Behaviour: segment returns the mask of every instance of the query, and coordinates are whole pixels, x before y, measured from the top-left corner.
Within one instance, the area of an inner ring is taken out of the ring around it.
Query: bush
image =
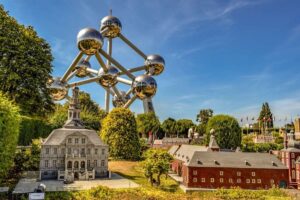
[[[0,178],[6,175],[6,174],[13,163],[13,159],[15,154],[15,150],[17,145],[19,133],[20,117],[19,113],[19,109],[16,105],[0,92],[0,156],[1,160],[0,165]]]

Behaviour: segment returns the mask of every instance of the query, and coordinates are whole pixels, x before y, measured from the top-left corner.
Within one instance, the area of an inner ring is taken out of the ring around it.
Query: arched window
[[[72,168],[72,161],[68,161],[67,167],[70,169]]]
[[[83,161],[81,161],[80,167],[83,168],[85,168],[85,162]]]
[[[79,163],[80,162],[76,161],[74,163],[74,168],[77,169],[79,168]]]

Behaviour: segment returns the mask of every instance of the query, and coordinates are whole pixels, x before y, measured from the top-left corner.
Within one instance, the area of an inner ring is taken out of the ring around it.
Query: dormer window
[[[68,143],[72,143],[72,138],[68,138]]]
[[[77,138],[75,138],[75,144],[78,144],[79,139]]]
[[[85,144],[85,138],[82,138],[82,144]]]

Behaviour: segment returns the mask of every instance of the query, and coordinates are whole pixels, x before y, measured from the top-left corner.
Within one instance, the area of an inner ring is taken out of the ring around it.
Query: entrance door
[[[77,180],[79,179],[79,174],[80,173],[76,172],[74,174],[74,179]]]

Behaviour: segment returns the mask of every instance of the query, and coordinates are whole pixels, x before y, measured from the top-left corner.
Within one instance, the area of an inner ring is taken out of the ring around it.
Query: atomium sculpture
[[[165,66],[165,61],[161,56],[153,54],[153,55],[146,55],[131,42],[121,33],[122,25],[119,19],[111,15],[111,12],[110,15],[103,18],[101,21],[100,31],[92,28],[85,28],[79,31],[77,38],[77,44],[79,52],[67,70],[61,78],[59,77],[51,78],[48,82],[48,87],[53,100],[58,101],[68,97],[68,89],[73,87],[96,82],[105,90],[105,111],[109,113],[110,96],[112,96],[112,104],[116,107],[123,107],[127,108],[137,99],[143,100],[144,112],[154,112],[152,101],[152,98],[155,94],[157,90],[157,83],[153,77],[162,73]],[[142,66],[126,69],[125,67],[112,57],[112,43],[114,38],[119,38],[124,42],[145,60]],[[89,61],[89,60],[94,55],[100,66],[98,70],[93,69]],[[117,87],[118,84],[125,84],[129,86],[128,91],[120,91]],[[69,82],[74,76],[85,79],[75,82]],[[105,39],[107,43],[107,52],[102,49]],[[144,70],[143,74],[136,76],[132,73]],[[121,77],[127,75],[128,79]]]

